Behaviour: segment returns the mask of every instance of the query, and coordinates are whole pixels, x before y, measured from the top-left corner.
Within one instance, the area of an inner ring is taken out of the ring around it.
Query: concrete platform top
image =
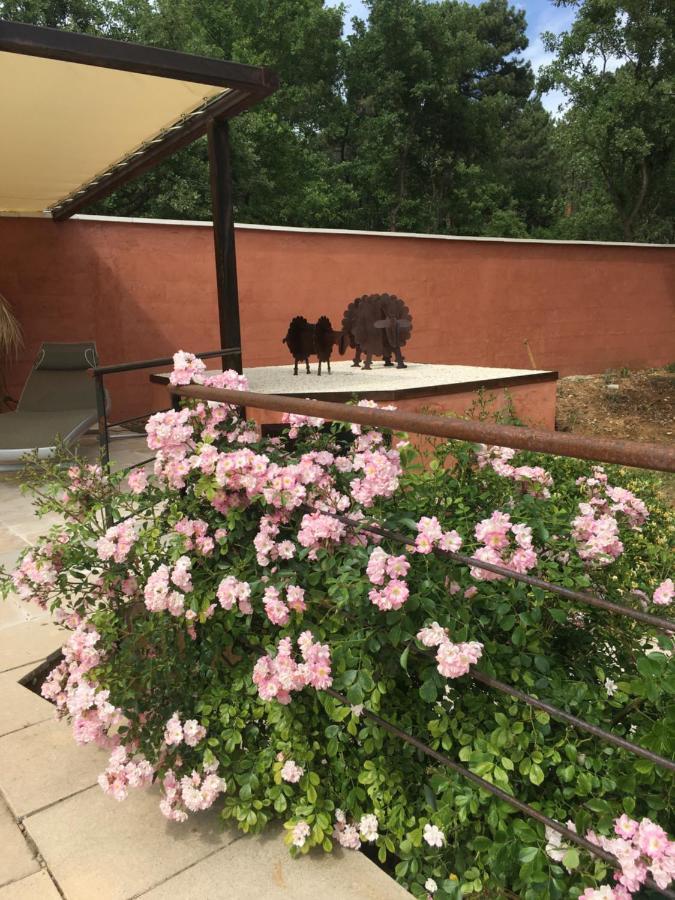
[[[286,365],[245,368],[244,373],[249,381],[251,391],[262,393],[330,400],[348,400],[355,396],[372,399],[393,400],[405,397],[426,396],[467,392],[482,388],[493,389],[515,385],[557,380],[558,373],[550,370],[536,370],[407,362],[407,368],[385,367],[381,360],[374,361],[372,370],[354,367],[349,359],[331,362],[332,374],[328,374],[324,365],[321,377],[317,377],[318,362],[310,362],[311,374],[306,374],[304,368],[299,365],[299,374],[294,376],[292,362]],[[151,381],[168,385],[168,373],[150,375]]]

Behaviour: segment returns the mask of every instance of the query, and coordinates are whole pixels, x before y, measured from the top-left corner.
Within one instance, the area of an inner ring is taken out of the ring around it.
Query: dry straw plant
[[[23,339],[21,326],[6,298],[0,293],[0,411],[7,409],[11,402],[7,391],[6,378],[6,367],[9,362],[16,357],[23,344]]]

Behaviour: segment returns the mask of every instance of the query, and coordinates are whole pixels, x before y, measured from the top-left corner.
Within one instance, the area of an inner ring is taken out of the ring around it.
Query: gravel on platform
[[[384,367],[382,361],[374,362],[372,370],[366,371],[352,366],[350,361],[337,361],[331,364],[332,374],[328,376],[324,365],[321,377],[317,377],[317,362],[310,363],[311,375],[299,369],[299,374],[294,377],[292,365],[245,368],[244,373],[248,378],[251,392],[299,395],[342,392],[357,394],[376,391],[435,388],[498,379],[547,374],[547,370],[535,370],[500,368],[460,365],[447,365],[416,363],[407,363],[407,368]]]

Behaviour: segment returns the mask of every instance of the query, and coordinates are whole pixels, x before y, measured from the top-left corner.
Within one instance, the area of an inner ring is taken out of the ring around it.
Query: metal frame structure
[[[247,65],[127,42],[0,20],[0,51],[222,87],[228,92],[217,96],[151,139],[52,207],[50,211],[54,221],[62,222],[93,202],[104,197],[204,134],[208,134],[209,158],[221,346],[241,347],[234,232],[234,222],[228,120],[260,102],[276,90],[280,84],[276,74],[267,67]],[[241,357],[235,367],[241,372]]]

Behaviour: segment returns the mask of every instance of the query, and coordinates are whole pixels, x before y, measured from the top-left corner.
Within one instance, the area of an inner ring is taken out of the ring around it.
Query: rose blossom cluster
[[[231,610],[236,603],[240,612],[244,615],[252,614],[253,608],[250,602],[251,590],[250,586],[248,582],[240,581],[235,577],[230,575],[222,579],[217,589],[216,596],[222,608],[226,610]]]
[[[482,655],[483,644],[475,641],[455,643],[450,640],[447,629],[441,626],[436,621],[429,626],[421,629],[417,634],[417,638],[425,647],[437,647],[436,659],[438,672],[446,678],[458,678],[468,673],[471,665],[476,664]]]
[[[613,514],[621,513],[626,517],[631,528],[638,528],[649,518],[649,512],[644,502],[629,490],[609,485],[608,478],[602,466],[593,466],[592,476],[582,476],[576,480],[576,484],[581,487],[588,497],[590,505],[598,512],[602,514]]]
[[[537,564],[537,556],[532,546],[532,532],[530,527],[522,524],[513,524],[508,514],[495,510],[490,517],[483,520],[475,526],[474,533],[477,540],[483,544],[473,554],[474,559],[505,567],[519,573],[526,573]],[[470,573],[475,580],[490,581],[500,580],[505,576],[472,566]]]
[[[195,770],[179,779],[171,768],[167,771],[162,780],[164,795],[159,805],[162,813],[169,821],[184,822],[188,816],[188,811],[195,812],[207,809],[212,806],[218,796],[226,791],[226,781],[216,774],[219,763],[215,762],[210,765],[203,765],[203,775]]]
[[[129,757],[127,749],[123,746],[118,746],[112,752],[106,770],[98,778],[98,782],[104,793],[118,801],[126,800],[129,788],[143,787],[151,783],[154,773],[153,767],[143,755],[139,754]]]
[[[450,552],[457,552],[462,544],[462,539],[456,530],[444,531],[437,517],[421,517],[416,526],[418,532],[414,547],[415,552],[426,555],[431,553],[435,548]]]
[[[121,723],[121,712],[109,703],[109,690],[98,690],[96,684],[87,677],[88,673],[102,661],[97,645],[100,635],[92,628],[82,622],[69,636],[63,648],[64,660],[51,671],[41,687],[42,696],[55,703],[58,715],[71,717],[74,738],[78,744],[96,743],[105,747],[115,747],[119,740],[109,734]]]
[[[227,370],[206,375],[206,363],[193,354],[185,351],[177,351],[173,357],[173,369],[169,377],[171,385],[187,385],[191,383],[202,384],[208,386],[236,390],[248,390],[249,384],[246,377],[232,370]]]
[[[280,526],[288,516],[278,511],[270,515],[265,515],[260,518],[258,533],[254,539],[254,546],[256,550],[258,564],[264,567],[268,566],[272,560],[293,558],[296,553],[296,546],[291,540],[275,541],[280,531]]]
[[[191,519],[188,517],[182,517],[174,526],[174,530],[184,538],[184,549],[189,550],[195,549],[200,553],[206,556],[211,554],[215,546],[214,539],[208,535],[208,523],[201,519]]]
[[[614,821],[614,837],[605,837],[590,830],[586,835],[587,840],[614,855],[620,864],[621,870],[614,873],[618,884],[613,887],[605,885],[597,889],[589,888],[580,896],[580,900],[628,900],[644,883],[650,874],[658,886],[663,889],[667,888],[675,876],[675,842],[670,841],[666,832],[657,824],[645,817],[639,822],[624,814]],[[569,847],[557,832],[546,828],[546,854],[557,862],[562,861]],[[574,823],[570,821],[566,824],[571,830],[577,832]]]
[[[162,564],[150,575],[144,589],[145,607],[152,612],[167,611],[175,616],[183,615],[185,607],[185,595],[192,591],[191,568],[191,560],[185,556],[181,556],[172,567]]]
[[[84,509],[89,509],[93,495],[99,494],[106,483],[101,465],[89,464],[86,465],[73,465],[68,468],[67,473],[69,481],[68,487],[59,496],[60,501],[64,503],[81,502]]]
[[[295,824],[292,830],[292,845],[298,848],[302,848],[310,835],[311,831],[309,824],[306,821],[302,820]]]
[[[619,528],[616,516],[620,514],[625,516],[631,529],[638,529],[645,522],[649,515],[646,505],[630,491],[609,485],[607,476],[602,466],[594,466],[592,476],[581,476],[576,482],[588,497],[588,501],[579,504],[579,514],[572,522],[572,533],[578,544],[578,552],[581,559],[599,565],[608,565],[622,553],[624,548],[619,536]]]
[[[325,420],[317,417],[311,417],[290,413],[284,413],[282,416],[282,423],[290,426],[288,433],[291,439],[296,439],[302,427],[316,429],[320,428],[325,424]]]
[[[489,446],[480,444],[476,456],[477,465],[481,469],[489,466],[499,475],[519,483],[526,492],[540,498],[546,499],[551,496],[549,488],[553,485],[553,479],[549,472],[540,466],[514,466],[509,462],[515,455],[517,451],[513,449],[499,446]]]
[[[657,605],[670,605],[675,594],[675,586],[671,578],[667,578],[657,587],[653,594],[653,603]]]
[[[32,601],[44,609],[49,601],[51,592],[57,583],[60,566],[60,561],[51,541],[38,547],[33,548],[24,555],[19,565],[12,573],[12,581],[17,594],[22,600]]]
[[[281,779],[288,783],[295,783],[299,782],[304,773],[304,769],[295,763],[295,761],[289,759],[285,762],[280,771],[280,775]]]
[[[290,619],[290,611],[303,612],[306,608],[304,597],[304,589],[295,585],[289,585],[286,590],[286,599],[282,598],[278,589],[269,585],[265,590],[263,598],[264,609],[268,619],[274,624],[281,626],[286,625]]]
[[[369,593],[369,598],[373,604],[383,611],[400,609],[409,596],[409,589],[407,583],[403,580],[409,571],[410,564],[404,555],[396,556],[389,555],[385,551],[378,547],[370,555],[366,570],[370,583],[376,586]]]
[[[128,486],[130,491],[135,494],[141,494],[146,489],[148,482],[148,476],[143,468],[138,467],[134,469],[128,474],[127,479]]]
[[[308,559],[312,560],[316,559],[317,552],[320,548],[330,546],[331,543],[340,543],[346,537],[346,526],[334,517],[317,512],[304,514],[297,537],[299,543],[304,547],[309,548]]]
[[[577,551],[580,559],[599,565],[608,565],[623,552],[624,547],[619,535],[618,523],[611,514],[598,514],[595,508],[589,503],[579,503],[580,516],[575,517],[572,523],[572,534],[577,542]]]
[[[108,528],[103,536],[96,541],[97,554],[102,561],[112,560],[117,563],[123,563],[129,554],[137,538],[137,522],[132,518],[117,525]]]
[[[621,872],[614,874],[618,882],[630,894],[638,890],[650,874],[657,886],[663,889],[667,888],[675,876],[675,842],[671,841],[665,831],[657,824],[644,817],[639,823],[624,814],[614,822],[615,839],[590,833],[587,837],[617,858],[621,866]]]
[[[292,641],[289,636],[278,642],[276,656],[267,655],[258,659],[253,670],[252,679],[261,698],[266,701],[273,700],[283,704],[290,703],[291,692],[300,690],[309,685],[318,690],[328,688],[332,683],[330,652],[328,646],[315,642],[311,631],[304,631],[297,641],[303,662],[299,664],[293,657]]]
[[[352,461],[353,471],[363,473],[363,477],[358,477],[352,480],[350,487],[350,493],[355,500],[366,508],[372,506],[376,498],[387,498],[392,496],[398,488],[400,475],[402,470],[399,452],[395,449],[386,450],[382,449],[368,450],[356,453]]]
[[[164,733],[164,743],[168,746],[175,746],[183,742],[190,747],[194,747],[206,737],[206,729],[195,720],[193,719],[181,722],[178,712],[174,712],[170,719],[166,723]]]
[[[336,809],[333,836],[340,846],[346,849],[356,850],[360,849],[362,841],[370,843],[375,842],[379,836],[378,830],[379,826],[377,817],[373,814],[364,814],[358,822],[348,823],[346,815],[342,809]]]

